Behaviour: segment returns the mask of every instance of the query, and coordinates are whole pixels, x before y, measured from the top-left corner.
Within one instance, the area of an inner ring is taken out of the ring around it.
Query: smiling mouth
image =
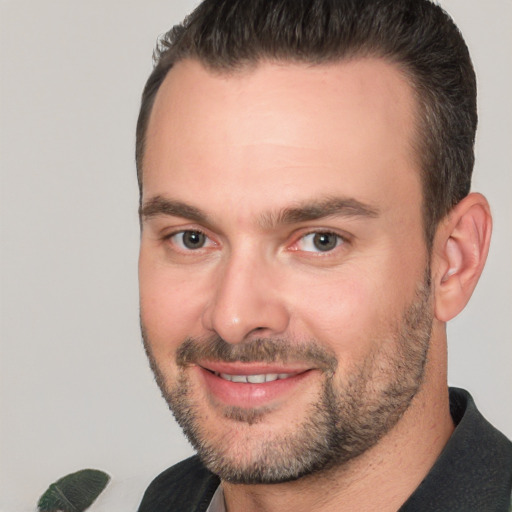
[[[268,373],[264,374],[242,375],[235,375],[224,373],[214,371],[213,374],[227,381],[238,383],[263,384],[261,383],[272,382],[278,380],[282,380],[290,378],[295,376],[300,373]]]
[[[315,371],[299,364],[287,368],[276,364],[242,363],[209,362],[204,365],[197,365],[196,368],[199,373],[200,379],[209,395],[214,399],[214,403],[224,406],[237,407],[245,409],[251,409],[278,404],[294,393],[298,393],[300,389],[305,389],[304,381]]]

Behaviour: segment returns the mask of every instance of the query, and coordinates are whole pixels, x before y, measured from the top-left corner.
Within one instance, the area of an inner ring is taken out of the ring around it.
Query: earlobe
[[[471,296],[481,274],[487,257],[492,227],[492,220],[488,203],[484,196],[473,192],[457,204],[440,226],[436,235],[434,254],[436,267],[435,278],[435,315],[438,320],[445,322],[453,318],[465,307]]]

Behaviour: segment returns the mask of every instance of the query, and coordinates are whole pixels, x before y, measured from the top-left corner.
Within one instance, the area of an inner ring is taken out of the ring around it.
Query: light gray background
[[[156,39],[196,4],[194,0],[107,1],[103,0],[2,1],[0,5],[1,96],[2,252],[0,508],[2,512],[33,510],[38,498],[50,483],[64,474],[90,466],[108,471],[114,478],[109,490],[118,506],[96,504],[96,510],[134,511],[149,480],[161,470],[191,453],[154,385],[141,347],[138,323],[136,263],[138,238],[136,181],[133,159],[134,131],[141,88],[151,68],[151,54]],[[487,418],[512,438],[512,209],[511,205],[512,117],[512,62],[512,2],[508,0],[444,0],[443,4],[454,17],[468,41],[479,79],[480,122],[474,188],[488,195],[495,217],[495,232],[487,267],[469,307],[450,325],[450,382],[470,389]]]

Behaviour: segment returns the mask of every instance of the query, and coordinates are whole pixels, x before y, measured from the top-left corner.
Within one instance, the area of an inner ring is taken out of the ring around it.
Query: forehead
[[[369,202],[372,194],[391,184],[395,190],[419,188],[419,174],[414,151],[416,106],[413,91],[398,67],[379,59],[359,59],[332,64],[315,65],[262,62],[254,68],[228,73],[212,72],[195,60],[180,61],[169,73],[157,94],[149,122],[143,166],[143,199],[157,195],[178,195],[180,200],[188,200],[191,188],[214,191],[219,196],[219,187],[225,188],[233,205],[249,205],[251,196],[268,197],[279,186],[281,200],[301,201],[316,190],[326,196],[335,185],[346,196]],[[214,196],[208,199],[214,205]]]

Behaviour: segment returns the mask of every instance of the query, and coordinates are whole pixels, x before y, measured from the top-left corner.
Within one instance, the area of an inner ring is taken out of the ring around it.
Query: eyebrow
[[[259,220],[259,224],[266,229],[271,229],[281,225],[295,224],[330,217],[353,217],[374,218],[379,215],[379,209],[352,198],[328,197],[320,200],[299,202],[296,206],[287,207],[277,211],[264,213]],[[198,223],[209,223],[209,217],[205,212],[198,208],[185,203],[160,196],[152,198],[139,208],[139,215],[142,221],[157,216],[164,215],[185,218]]]
[[[141,220],[147,220],[153,217],[162,215],[180,217],[185,218],[200,223],[205,223],[208,219],[207,214],[198,208],[179,201],[167,199],[161,196],[157,196],[152,198],[139,208],[139,216]]]
[[[263,215],[260,222],[265,228],[270,228],[280,225],[294,224],[304,222],[330,217],[352,217],[375,218],[380,214],[378,209],[352,198],[329,197],[324,199],[316,201],[306,201],[290,207],[285,208],[276,212],[271,212]]]

